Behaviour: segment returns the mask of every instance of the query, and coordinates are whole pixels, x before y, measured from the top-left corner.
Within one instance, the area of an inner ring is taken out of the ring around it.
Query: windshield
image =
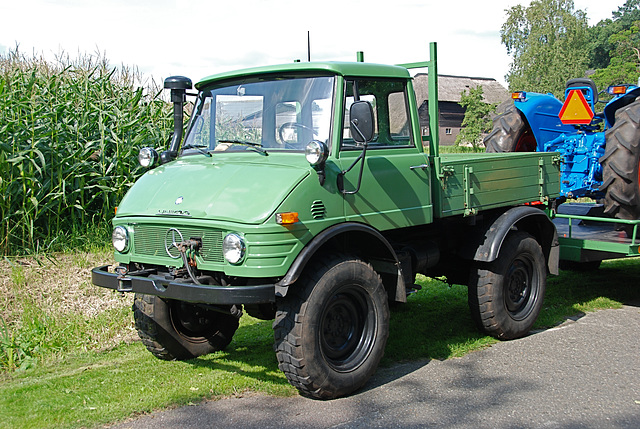
[[[312,78],[264,79],[202,90],[197,100],[183,146],[184,150],[193,149],[217,152],[257,150],[265,153],[272,150],[295,151],[302,151],[311,140],[319,140],[329,146],[329,141],[334,83],[334,77],[310,77]]]

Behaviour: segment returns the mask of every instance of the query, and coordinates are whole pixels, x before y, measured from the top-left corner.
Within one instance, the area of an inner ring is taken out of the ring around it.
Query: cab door
[[[346,80],[342,141],[340,145],[339,159],[342,170],[347,170],[362,153],[363,147],[353,139],[349,130],[349,109],[354,100],[368,101],[371,105],[374,113],[374,137],[368,144],[364,160],[354,165],[352,169],[344,175],[342,184],[346,220],[367,223],[379,230],[393,229],[424,224],[433,221],[429,169],[426,155],[415,145],[419,138],[413,135],[410,119],[406,80],[383,79],[373,80]],[[361,167],[363,169],[360,187],[357,187]]]

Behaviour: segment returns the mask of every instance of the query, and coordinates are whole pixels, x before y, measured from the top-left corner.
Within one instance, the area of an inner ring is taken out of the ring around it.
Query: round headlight
[[[118,226],[113,229],[112,235],[112,242],[114,247],[117,251],[122,253],[127,249],[128,245],[128,232],[126,228],[122,226]]]
[[[328,150],[326,145],[322,142],[315,140],[310,141],[305,148],[305,156],[308,162],[313,166],[323,163],[327,158],[328,154]]]
[[[141,148],[138,156],[138,160],[141,166],[145,167],[152,167],[157,161],[159,156],[156,150],[148,147],[143,147],[145,148]]]
[[[240,262],[243,258],[245,253],[246,247],[243,239],[239,235],[234,233],[230,233],[224,238],[223,243],[223,253],[225,258],[228,262],[232,264],[236,264]]]

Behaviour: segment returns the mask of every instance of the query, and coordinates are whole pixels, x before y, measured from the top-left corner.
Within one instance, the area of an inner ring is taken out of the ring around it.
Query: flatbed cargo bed
[[[434,206],[436,218],[458,215],[473,215],[482,210],[534,202],[544,202],[559,196],[560,184],[560,159],[557,153],[519,153],[469,153],[441,154],[440,167],[436,166],[435,172],[438,176],[434,182],[439,181],[441,193],[435,192]]]

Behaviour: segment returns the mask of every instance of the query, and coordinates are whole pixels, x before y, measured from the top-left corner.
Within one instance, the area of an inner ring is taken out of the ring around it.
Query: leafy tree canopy
[[[573,0],[533,0],[528,8],[518,5],[507,10],[507,19],[501,29],[501,39],[513,59],[506,77],[511,90],[551,92],[558,96],[563,95],[566,81],[571,78],[584,75],[588,64],[588,32],[589,28],[585,11],[574,9]]]
[[[612,19],[606,19],[599,22],[589,30],[590,34],[590,60],[589,67],[592,69],[602,69],[606,68],[610,65],[611,61],[616,55],[616,47],[614,42],[612,42],[611,37],[616,34],[622,32],[631,28],[636,21],[640,20],[640,0],[627,0],[623,6],[618,7],[618,10],[612,12]]]
[[[613,48],[611,59],[607,67],[597,70],[592,77],[600,89],[603,89],[610,85],[628,83],[633,84],[637,83],[640,76],[640,21],[636,21],[627,28],[611,35],[608,40]]]

